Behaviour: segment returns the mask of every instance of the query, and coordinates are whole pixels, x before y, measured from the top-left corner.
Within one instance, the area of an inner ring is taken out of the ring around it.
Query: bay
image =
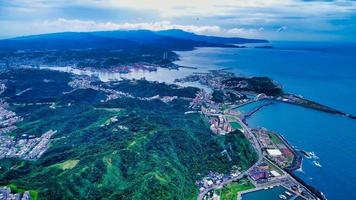
[[[295,93],[318,102],[341,110],[348,113],[356,114],[356,45],[344,43],[272,42],[273,49],[251,47],[239,49],[213,48],[200,48],[190,52],[178,52],[181,59],[177,64],[194,67],[204,71],[211,69],[218,69],[227,68],[238,75],[249,76],[268,76],[280,83],[286,91]],[[301,178],[323,192],[328,199],[356,199],[356,181],[356,169],[356,121],[345,117],[325,113],[287,104],[279,103],[263,109],[251,117],[248,122],[251,127],[264,127],[282,134],[292,145],[315,154],[314,159],[304,159],[302,169],[295,173]]]

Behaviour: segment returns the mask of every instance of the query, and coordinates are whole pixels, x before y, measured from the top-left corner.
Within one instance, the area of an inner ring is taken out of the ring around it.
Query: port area
[[[195,182],[199,190],[198,200],[221,199],[235,199],[238,197],[229,198],[225,198],[224,191],[230,191],[233,195],[237,195],[245,191],[254,190],[263,190],[266,188],[280,186],[290,191],[292,197],[280,196],[281,200],[285,198],[290,199],[325,199],[324,195],[319,191],[306,183],[298,177],[293,174],[295,170],[300,168],[302,159],[302,154],[296,150],[278,133],[262,128],[255,129],[248,126],[247,119],[260,110],[275,103],[287,103],[333,114],[350,116],[334,109],[306,99],[300,96],[284,92],[279,84],[267,77],[237,77],[233,73],[223,70],[212,70],[206,73],[196,73],[181,79],[176,79],[175,82],[197,82],[210,88],[212,92],[207,92],[203,89],[199,91],[191,102],[190,106],[195,111],[201,112],[207,119],[210,124],[210,128],[213,134],[223,137],[238,130],[248,139],[257,156],[256,162],[247,169],[231,169],[228,173],[222,174],[215,172],[211,172],[201,179]],[[247,180],[247,185],[239,185],[241,180]],[[246,187],[252,185],[252,188]]]
[[[257,162],[245,171],[241,170],[231,170],[231,174],[221,174],[215,175],[212,173],[199,182],[198,186],[200,191],[198,199],[211,200],[236,199],[243,199],[252,200],[261,195],[266,199],[324,199],[321,193],[310,186],[294,175],[293,172],[300,168],[302,160],[302,154],[291,146],[284,137],[278,133],[262,128],[250,128],[246,122],[246,119],[265,107],[272,105],[276,101],[266,98],[256,98],[237,104],[217,104],[210,100],[209,94],[202,92],[199,97],[201,103],[201,100],[205,101],[204,106],[201,106],[201,113],[206,117],[209,122],[212,133],[223,136],[237,130],[241,131],[250,142],[258,156]],[[243,106],[249,106],[249,109],[244,109]],[[255,107],[250,105],[256,103]]]
[[[288,199],[296,199],[300,200],[307,199],[318,199],[315,195],[294,178],[287,172],[267,158],[264,158],[255,165],[243,176],[239,179],[237,179],[225,185],[221,185],[215,189],[206,194],[203,199],[210,200],[225,200],[229,199],[246,200],[265,199],[265,200]]]
[[[304,198],[298,195],[297,195],[292,191],[282,186],[271,186],[273,187],[265,188],[257,188],[245,191],[239,193],[237,199],[240,200],[257,200],[262,199],[267,200],[284,199],[303,200]]]
[[[267,158],[264,158],[261,163],[252,169],[248,175],[248,179],[254,186],[254,188],[248,190],[244,190],[237,193],[237,199],[246,199],[250,200],[254,199],[258,199],[258,197],[264,196],[263,200],[264,199],[268,200],[281,199],[317,199],[311,191],[310,191],[294,178],[290,176],[290,174],[281,168],[276,164],[272,161]]]

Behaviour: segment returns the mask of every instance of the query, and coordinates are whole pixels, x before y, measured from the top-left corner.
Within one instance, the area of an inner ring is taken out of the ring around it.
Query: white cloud
[[[356,2],[347,0],[321,1],[311,1],[307,2],[300,0],[218,0],[180,0],[176,1],[170,0],[50,0],[33,0],[29,4],[27,0],[13,0],[3,4],[5,5],[10,4],[14,8],[23,8],[36,10],[63,7],[83,7],[119,9],[144,10],[154,11],[164,18],[191,16],[201,17],[222,16],[237,14],[236,11],[253,10],[258,11],[253,14],[257,14],[262,10],[270,10],[274,11],[277,9],[286,13],[304,15],[314,15],[350,12],[356,9]]]
[[[13,0],[0,3],[0,26],[9,28],[0,32],[0,37],[62,31],[86,31],[128,29],[143,29],[158,30],[175,28],[202,34],[264,38],[269,39],[278,39],[282,38],[293,39],[296,35],[305,37],[309,34],[315,34],[332,36],[336,34],[343,36],[348,33],[344,38],[354,38],[347,29],[354,29],[354,21],[349,19],[355,19],[356,1],[339,0],[329,1],[276,0],[180,0],[176,1],[170,0],[49,0],[32,0],[30,4],[25,0]],[[288,31],[282,31],[286,28],[279,29],[283,34],[277,31],[277,27],[288,26]],[[336,24],[334,20],[338,20],[341,24]],[[121,13],[129,10],[129,14]],[[108,14],[104,13],[107,9]]]
[[[71,0],[69,3],[80,6],[88,6],[108,8],[124,8],[138,10],[150,10],[159,13],[164,18],[190,16],[208,17],[213,16],[224,16],[233,14],[237,14],[236,12],[245,10],[256,11],[256,15],[261,10],[277,9],[290,14],[311,15],[329,14],[336,13],[350,12],[350,9],[356,9],[356,2],[354,1],[343,0],[327,1],[315,1],[307,2],[299,0],[218,0],[220,1],[212,0],[180,0],[176,1],[168,0],[103,0],[99,1],[77,0]]]
[[[260,28],[258,29],[232,28],[228,29],[219,26],[213,25],[183,25],[171,23],[170,21],[163,21],[148,23],[123,23],[103,22],[99,22],[88,20],[69,19],[59,18],[59,19],[50,21],[36,22],[32,25],[34,31],[33,31],[28,34],[33,34],[45,32],[55,32],[74,31],[78,32],[85,31],[117,30],[134,30],[143,29],[156,31],[160,30],[175,29],[179,29],[200,34],[215,35],[233,36],[248,37],[254,37],[259,36],[259,33],[264,30]]]
[[[256,8],[270,6],[284,5],[288,2],[292,2],[292,0],[248,0],[250,1],[242,0],[221,0],[217,1],[211,0],[180,0],[176,1],[168,0],[116,0],[92,1],[88,4],[88,1],[84,0],[75,0],[73,4],[81,5],[89,5],[97,7],[107,7],[126,8],[140,10],[138,9],[147,10],[152,10],[157,12],[163,17],[171,17],[194,16],[198,16],[202,17],[211,16],[222,16],[227,14],[231,14],[237,8]]]

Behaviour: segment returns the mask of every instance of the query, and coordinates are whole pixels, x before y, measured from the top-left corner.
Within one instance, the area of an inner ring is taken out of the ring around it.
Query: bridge
[[[265,107],[271,105],[275,103],[271,101],[270,101],[268,102],[267,102],[261,105],[256,107],[247,113],[242,115],[242,117],[241,118],[244,123],[246,123],[246,119],[250,117],[255,113]]]

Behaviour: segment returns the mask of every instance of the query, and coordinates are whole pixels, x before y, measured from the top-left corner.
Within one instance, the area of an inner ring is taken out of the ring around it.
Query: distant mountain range
[[[139,46],[154,46],[170,50],[191,50],[197,47],[239,47],[238,45],[246,43],[264,43],[269,41],[258,39],[250,39],[234,37],[221,37],[200,35],[176,29],[169,30],[158,31],[140,30],[126,30],[87,32],[68,32],[44,34],[19,37],[4,40],[0,40],[0,51],[6,51],[29,50],[59,50],[82,49],[132,49]]]

